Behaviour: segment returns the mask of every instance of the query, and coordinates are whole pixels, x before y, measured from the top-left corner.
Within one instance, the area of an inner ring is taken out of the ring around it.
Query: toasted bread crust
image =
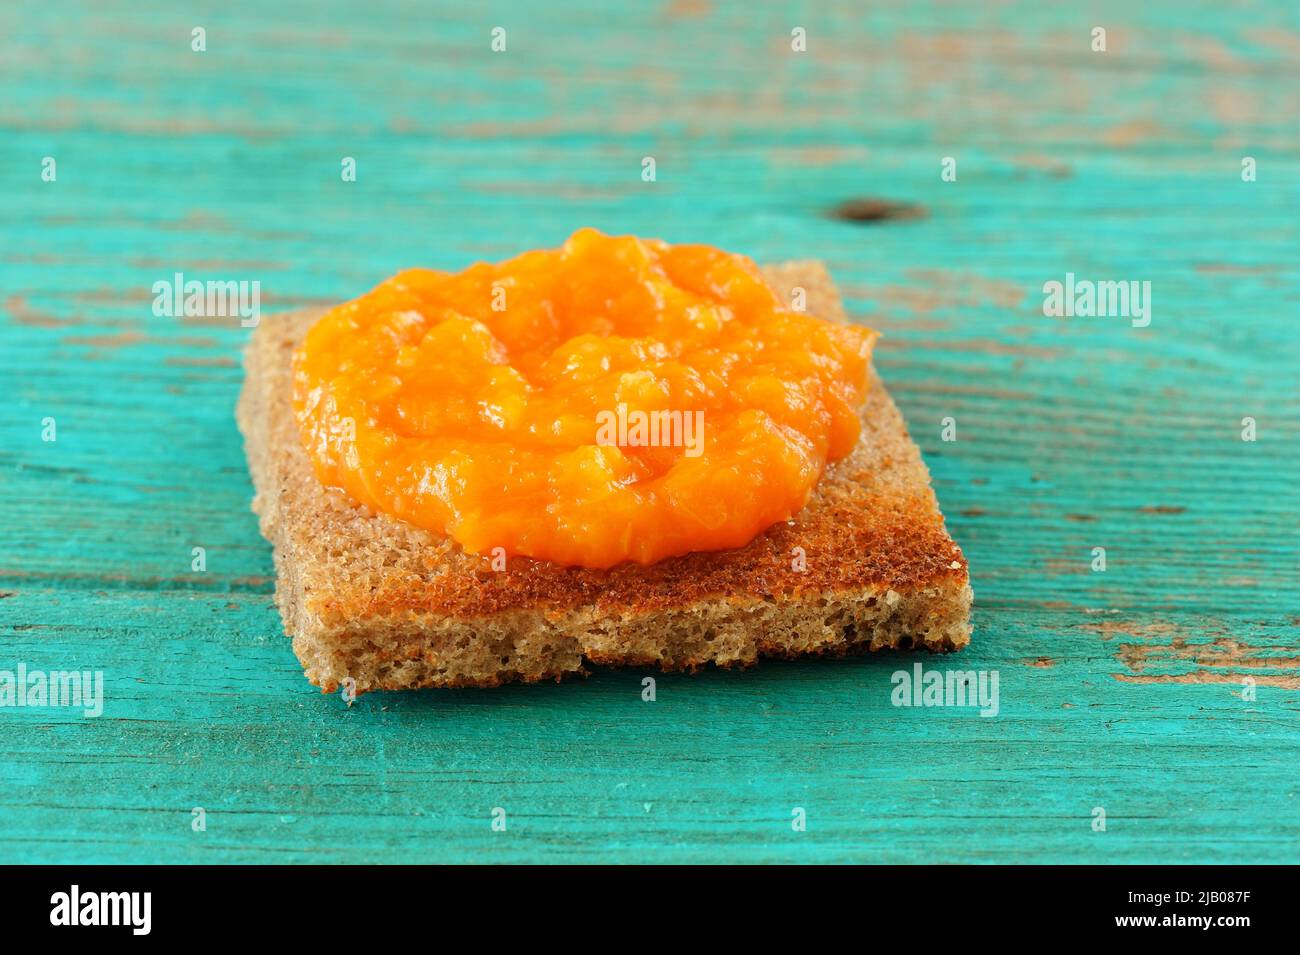
[[[246,351],[247,377],[237,410],[256,490],[253,506],[276,553],[278,604],[309,678],[328,691],[350,676],[359,690],[491,684],[556,677],[581,668],[584,660],[612,664],[653,664],[671,668],[753,662],[759,657],[914,646],[950,651],[968,642],[970,594],[966,561],[945,530],[926,469],[897,409],[876,377],[862,410],[862,435],[854,451],[828,468],[802,512],[736,550],[686,555],[649,566],[626,564],[607,570],[561,567],[516,556],[497,572],[486,557],[468,554],[450,540],[373,512],[319,483],[299,442],[291,397],[291,352],[321,311],[307,310],[262,320]],[[839,295],[821,263],[795,261],[763,270],[787,299],[795,286],[805,288],[810,312],[844,321]]]

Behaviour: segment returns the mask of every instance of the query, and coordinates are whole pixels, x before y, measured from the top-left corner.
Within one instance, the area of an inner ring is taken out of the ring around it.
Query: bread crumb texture
[[[829,467],[800,513],[735,550],[692,554],[646,566],[626,564],[606,570],[563,567],[515,556],[497,571],[490,556],[469,555],[453,542],[370,510],[317,480],[301,445],[292,411],[290,364],[293,349],[323,309],[263,318],[245,353],[246,378],[237,412],[256,491],[252,506],[275,553],[277,604],[307,678],[329,693],[350,677],[358,692],[426,687],[493,686],[506,682],[557,679],[593,664],[657,666],[669,670],[753,664],[760,657],[855,653],[890,648],[958,649],[969,643],[971,593],[966,560],[947,532],[918,449],[879,379],[874,377],[862,413],[862,434],[854,451]],[[838,293],[820,262],[792,262],[763,269],[769,280],[788,301],[797,287],[806,290],[808,310],[831,320],[845,320]]]

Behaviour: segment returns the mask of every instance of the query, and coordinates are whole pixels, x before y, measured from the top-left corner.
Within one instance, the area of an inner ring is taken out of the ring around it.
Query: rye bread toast
[[[856,449],[828,467],[803,510],[792,520],[772,527],[743,548],[671,558],[649,566],[626,564],[607,570],[563,567],[515,556],[502,571],[493,570],[489,558],[466,553],[452,541],[368,509],[318,481],[300,444],[291,403],[291,352],[323,309],[263,318],[245,354],[246,376],[237,414],[256,491],[252,506],[275,553],[277,603],[308,679],[329,692],[350,676],[357,692],[437,686],[491,686],[516,680],[533,681],[582,670],[585,663],[691,668],[706,664],[747,665],[764,656],[859,652],[884,648],[959,649],[969,641],[971,593],[965,557],[947,534],[925,467],[895,405],[874,372]],[[765,276],[788,301],[794,287],[806,289],[808,311],[831,320],[845,320],[837,289],[820,262],[792,262],[764,268]]]

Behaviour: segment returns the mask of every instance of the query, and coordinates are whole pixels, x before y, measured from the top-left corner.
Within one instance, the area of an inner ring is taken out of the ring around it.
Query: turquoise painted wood
[[[1287,862],[1300,856],[1300,508],[1296,480],[1300,456],[1300,152],[1300,6],[1280,1],[1237,6],[1102,2],[1089,12],[1051,4],[751,4],[680,0],[655,5],[294,3],[56,3],[0,7],[0,178],[4,241],[0,256],[0,669],[102,670],[104,713],[0,706],[0,861],[454,861]],[[969,555],[978,605],[970,650],[923,665],[999,672],[1000,712],[892,706],[892,675],[912,657],[765,664],[752,671],[659,676],[656,703],[641,701],[642,671],[605,671],[559,685],[364,697],[350,708],[304,682],[273,607],[273,564],[248,507],[251,490],[233,414],[246,330],[230,319],[155,318],[150,286],[171,276],[260,281],[264,310],[338,301],[409,265],[452,267],[558,241],[579,225],[715,243],[765,260],[824,258],[858,317],[884,331],[878,363],[929,463],[951,530]],[[1152,282],[1152,322],[1043,316],[1042,285],[1066,276]],[[826,210],[863,197],[913,204],[924,216],[848,222]],[[1092,52],[1092,27],[1107,28],[1107,52]],[[506,28],[506,52],[490,51],[492,27]],[[657,182],[641,180],[642,157],[656,157]],[[807,53],[790,50],[794,27],[807,30]],[[944,156],[957,159],[957,181],[940,180]],[[1257,181],[1241,180],[1244,156],[1257,160]],[[206,572],[192,571],[193,547],[206,548]],[[941,440],[943,418],[956,419],[957,441]],[[206,28],[206,52],[190,50],[196,26]]]

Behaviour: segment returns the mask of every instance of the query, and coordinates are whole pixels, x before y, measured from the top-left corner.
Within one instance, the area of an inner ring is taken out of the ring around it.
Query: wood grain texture
[[[1175,2],[1097,3],[1088,11],[1028,3],[772,6],[677,0],[654,6],[294,2],[178,10],[170,3],[1,6],[0,330],[0,668],[103,669],[105,713],[0,707],[0,861],[956,861],[1283,862],[1300,856],[1300,491],[1300,267],[1299,6],[1276,1],[1191,10]],[[972,647],[926,666],[1000,672],[1000,714],[891,706],[891,675],[911,657],[764,665],[750,672],[658,677],[657,702],[641,702],[642,671],[605,671],[562,685],[366,696],[349,709],[304,681],[273,609],[270,553],[247,506],[251,490],[233,415],[244,330],[231,318],[154,318],[151,285],[170,276],[261,281],[267,311],[341,300],[407,265],[453,267],[559,241],[579,225],[722,245],[762,260],[825,259],[857,317],[884,331],[877,362],[928,461],[952,533],[969,557],[977,603]],[[1151,281],[1153,321],[1043,317],[1041,285],[1070,271],[1082,278]],[[844,219],[831,210],[861,198],[911,206],[923,215]],[[1108,52],[1091,52],[1089,30],[1107,27]],[[790,52],[792,27],[807,28],[808,53]],[[491,53],[489,30],[507,28],[507,52]],[[207,572],[191,573],[191,547],[207,548]],[[957,158],[958,181],[940,181],[941,157]],[[341,157],[357,158],[357,182],[340,181]],[[1257,158],[1258,181],[1241,182],[1241,157]],[[207,28],[207,53],[190,51],[192,27]],[[1090,570],[1092,547],[1107,548],[1107,572]],[[1239,439],[1244,416],[1258,420],[1258,441]],[[640,180],[644,155],[656,157],[658,181]],[[41,181],[42,157],[56,157],[57,181]],[[807,832],[791,831],[792,808],[807,809]],[[492,808],[507,810],[507,832],[491,831]],[[190,830],[194,806],[207,809],[207,831]],[[43,418],[57,420],[57,442],[41,441]],[[946,416],[957,420],[957,442],[939,438]],[[1107,832],[1092,831],[1093,808],[1106,809]]]

